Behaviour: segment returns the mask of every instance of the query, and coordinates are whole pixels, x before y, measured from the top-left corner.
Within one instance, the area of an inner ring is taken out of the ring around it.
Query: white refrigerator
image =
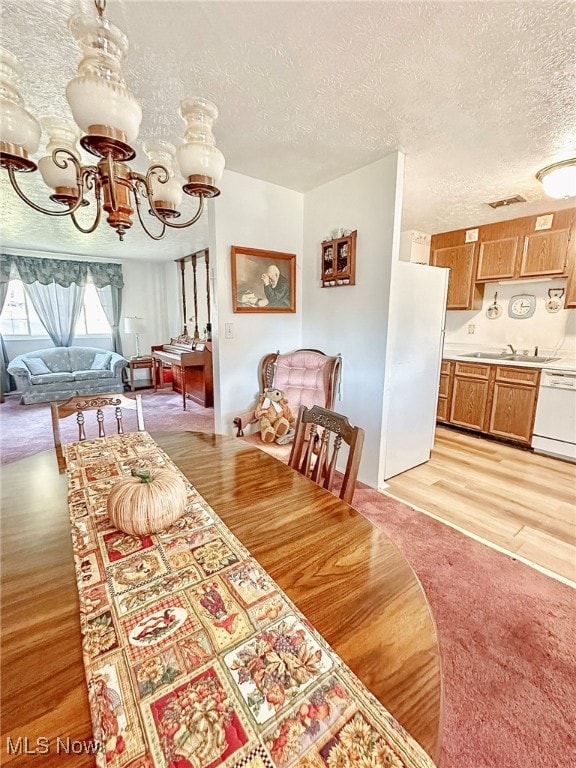
[[[399,261],[395,261],[392,268],[389,319],[387,336],[382,437],[379,476],[385,480],[429,460],[434,441],[440,371],[443,347],[449,269]]]

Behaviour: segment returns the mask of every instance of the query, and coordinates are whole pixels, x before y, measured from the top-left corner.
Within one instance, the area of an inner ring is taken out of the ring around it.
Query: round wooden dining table
[[[184,473],[220,517],[358,677],[434,760],[439,757],[442,705],[442,676],[437,634],[428,603],[414,571],[389,537],[346,503],[272,457],[239,439],[193,432],[153,432],[152,437]],[[93,758],[79,754],[66,760],[52,748],[59,738],[64,743],[90,741],[91,727],[81,648],[78,595],[74,569],[67,499],[67,476],[59,473],[55,452],[47,451],[1,467],[2,518],[2,729],[0,763],[6,766],[30,766],[31,755],[42,755],[42,768],[64,764],[72,767],[93,765]]]

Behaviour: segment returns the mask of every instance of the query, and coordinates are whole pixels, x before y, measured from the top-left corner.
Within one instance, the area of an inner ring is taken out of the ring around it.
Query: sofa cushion
[[[49,373],[41,375],[31,375],[30,380],[32,384],[52,384],[64,382],[74,382],[74,374],[69,372],[61,372],[59,373]]]
[[[111,353],[97,353],[94,357],[94,359],[91,365],[91,369],[94,370],[104,371],[105,370],[110,369]]]
[[[42,358],[36,357],[31,357],[24,360],[25,364],[29,369],[31,374],[35,376],[45,374],[52,373]]]
[[[89,380],[101,379],[106,378],[114,378],[114,374],[110,369],[103,370],[89,369],[91,370],[74,371],[74,378],[76,381]]]
[[[99,348],[87,347],[70,347],[69,350],[71,366],[71,371],[86,370],[90,369],[94,360],[96,354],[103,353],[108,353],[108,350],[104,350]]]
[[[69,354],[69,348],[65,347],[57,347],[41,350],[30,356],[41,358],[47,366],[51,372],[55,373],[64,372],[71,372],[72,370]],[[26,360],[28,356],[24,356],[24,360]]]

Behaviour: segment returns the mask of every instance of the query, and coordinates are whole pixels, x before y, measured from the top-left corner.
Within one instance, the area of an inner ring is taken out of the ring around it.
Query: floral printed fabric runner
[[[164,466],[182,474],[146,432],[70,444],[66,449],[69,484],[68,496],[79,594],[84,659],[95,740],[99,746],[97,766],[140,768],[349,768],[433,768],[433,762],[351,672],[187,480],[189,496],[185,514],[172,527],[156,535],[132,536],[112,528],[105,509],[110,488],[133,468]]]

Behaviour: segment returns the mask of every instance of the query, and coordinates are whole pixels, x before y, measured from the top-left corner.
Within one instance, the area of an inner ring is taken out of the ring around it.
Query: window
[[[0,318],[0,331],[4,337],[15,336],[31,336],[48,338],[48,334],[41,322],[24,290],[24,284],[19,280],[11,280],[9,283],[8,292]]]
[[[84,299],[78,320],[75,327],[75,336],[92,335],[110,335],[111,331],[110,325],[103,310],[102,305],[96,288],[93,283],[88,282],[85,287]]]
[[[27,336],[39,338],[49,337],[24,289],[23,283],[19,280],[12,280],[9,284],[6,300],[0,318],[0,332],[7,338],[14,336]],[[106,336],[111,334],[111,328],[103,310],[101,302],[94,284],[88,282],[85,288],[83,305],[75,329],[75,336],[97,335]]]

